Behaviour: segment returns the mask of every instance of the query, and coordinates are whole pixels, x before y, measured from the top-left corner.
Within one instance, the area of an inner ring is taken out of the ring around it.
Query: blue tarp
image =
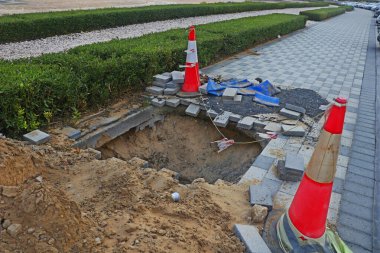
[[[232,79],[224,82],[218,83],[213,80],[214,79],[208,78],[207,90],[208,94],[216,96],[221,96],[226,88],[236,88],[238,89],[237,93],[241,95],[251,96],[255,96],[255,94],[258,94],[255,99],[256,102],[258,102],[269,105],[278,106],[279,104],[279,98],[271,97],[276,93],[274,86],[267,80],[266,80],[258,85],[255,85],[246,79],[240,80]]]

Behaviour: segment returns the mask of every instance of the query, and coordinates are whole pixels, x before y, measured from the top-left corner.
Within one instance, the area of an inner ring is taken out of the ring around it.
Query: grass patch
[[[90,10],[80,10],[42,13],[20,14],[0,17],[0,43],[14,42],[35,39],[43,38],[51,36],[103,29],[134,24],[173,19],[196,16],[201,16],[217,14],[274,9],[309,7],[318,7],[327,6],[328,3],[315,2],[311,3],[305,2],[301,3],[289,2],[274,3],[256,2],[246,2],[244,3],[221,3],[199,4],[191,4],[152,6],[129,8],[113,8]]]
[[[145,88],[147,84],[151,83],[153,74],[178,69],[178,65],[183,64],[185,60],[185,50],[187,46],[187,33],[182,28],[126,40],[117,40],[74,48],[65,53],[57,53],[45,55],[39,57],[14,61],[0,61],[0,93],[2,98],[0,102],[0,132],[13,136],[19,135],[23,133],[48,124],[53,117],[78,116],[78,112],[91,107],[103,105],[128,90],[140,90]],[[270,15],[246,18],[203,25],[197,28],[199,56],[201,66],[205,66],[255,45],[275,38],[279,35],[283,35],[305,27],[306,17],[297,15],[281,14]]]
[[[335,8],[325,8],[307,11],[304,11],[300,12],[300,15],[304,15],[308,17],[309,20],[317,21],[321,21],[338,15],[342,14],[346,12],[346,8],[344,7],[339,7]]]

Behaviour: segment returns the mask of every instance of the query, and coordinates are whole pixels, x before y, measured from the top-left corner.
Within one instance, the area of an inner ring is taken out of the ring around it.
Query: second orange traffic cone
[[[337,98],[333,104],[315,149],[296,193],[288,211],[282,216],[277,224],[277,234],[280,245],[284,252],[315,252],[334,253],[328,241],[326,235],[326,226],[328,210],[332,191],[335,174],[341,136],[343,129],[347,101],[343,98]]]
[[[191,26],[189,31],[188,42],[188,48],[186,51],[187,55],[185,69],[185,75],[184,84],[182,88],[182,92],[198,92],[199,86],[200,88],[200,83],[199,68],[197,51],[195,27]]]

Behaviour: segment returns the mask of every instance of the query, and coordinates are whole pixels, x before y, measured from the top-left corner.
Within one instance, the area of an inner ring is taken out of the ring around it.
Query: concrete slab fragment
[[[159,75],[155,75],[154,78],[154,80],[155,82],[166,83],[172,80],[172,77],[167,75],[157,74]]]
[[[219,126],[220,127],[226,127],[229,121],[230,115],[233,113],[226,111],[216,117],[214,120],[215,125]]]
[[[264,184],[261,184],[257,185],[251,185],[249,188],[250,204],[253,205],[257,204],[260,205],[268,207],[269,210],[271,210],[273,205],[272,196],[271,190],[266,186],[262,185]]]
[[[74,139],[76,139],[80,137],[81,135],[81,131],[77,129],[75,129],[71,127],[65,127],[62,129],[62,133],[68,137],[68,138],[76,140]]]
[[[271,253],[270,249],[268,247],[265,242],[260,235],[256,227],[254,227],[256,226],[235,224],[234,227],[234,231],[237,237],[245,244],[247,253]]]
[[[24,135],[23,134],[23,138],[27,141],[28,141],[33,144],[37,145],[45,143],[51,139],[50,135],[37,129]]]
[[[294,173],[298,175],[302,175],[304,171],[304,158],[302,155],[289,153],[289,154],[286,155],[285,164],[285,169],[289,172]]]
[[[166,83],[163,82],[153,81],[152,85],[155,86],[163,88],[166,88]]]
[[[165,104],[165,100],[156,98],[155,98],[151,100],[152,105],[153,105],[157,107],[163,107]]]
[[[276,132],[281,132],[281,124],[273,122],[269,122],[264,128],[265,131]]]
[[[286,109],[287,108],[282,108],[279,113],[281,115],[291,119],[296,119],[296,120],[300,118],[301,114],[298,112]]]
[[[303,137],[305,134],[305,129],[301,126],[296,126],[282,125],[282,129],[283,133],[282,134],[286,136],[288,136]]]
[[[217,117],[218,113],[215,111],[211,109],[207,110],[207,113],[211,116],[209,117],[213,118]]]
[[[166,101],[166,105],[172,107],[178,107],[180,104],[180,99],[174,98],[170,98],[172,99],[167,99]]]
[[[181,85],[177,84],[172,81],[171,81],[165,84],[166,89],[167,88],[179,88],[180,90]]]
[[[229,118],[230,121],[233,122],[237,123],[238,122],[242,119],[243,116],[242,116],[238,114],[231,114]]]
[[[228,100],[234,100],[234,99],[237,94],[237,89],[235,88],[226,88],[223,93],[222,98]]]
[[[178,88],[165,88],[164,91],[164,95],[174,95],[180,90],[179,86]]]
[[[152,94],[155,95],[162,95],[164,90],[162,87],[154,86],[150,86],[146,88],[146,90],[147,92]]]
[[[245,117],[239,121],[237,127],[243,129],[248,130],[252,129],[253,126],[256,119],[252,117],[247,116],[249,117]]]
[[[241,102],[243,97],[242,95],[236,95],[233,100],[236,102]]]
[[[302,107],[287,103],[286,102],[285,108],[292,111],[298,112],[302,114],[305,114],[306,113],[306,109]]]
[[[187,108],[185,112],[188,115],[195,117],[197,117],[201,109],[199,105],[194,104],[190,104]]]
[[[177,84],[181,84],[184,83],[184,72],[178,71],[173,71],[172,73],[171,71],[172,77],[172,81]]]

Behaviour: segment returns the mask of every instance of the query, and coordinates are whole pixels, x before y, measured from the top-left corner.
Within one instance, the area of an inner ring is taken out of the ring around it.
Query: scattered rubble
[[[254,223],[260,223],[264,222],[268,214],[268,209],[267,207],[256,204],[252,207],[251,212],[251,216],[253,224]]]

